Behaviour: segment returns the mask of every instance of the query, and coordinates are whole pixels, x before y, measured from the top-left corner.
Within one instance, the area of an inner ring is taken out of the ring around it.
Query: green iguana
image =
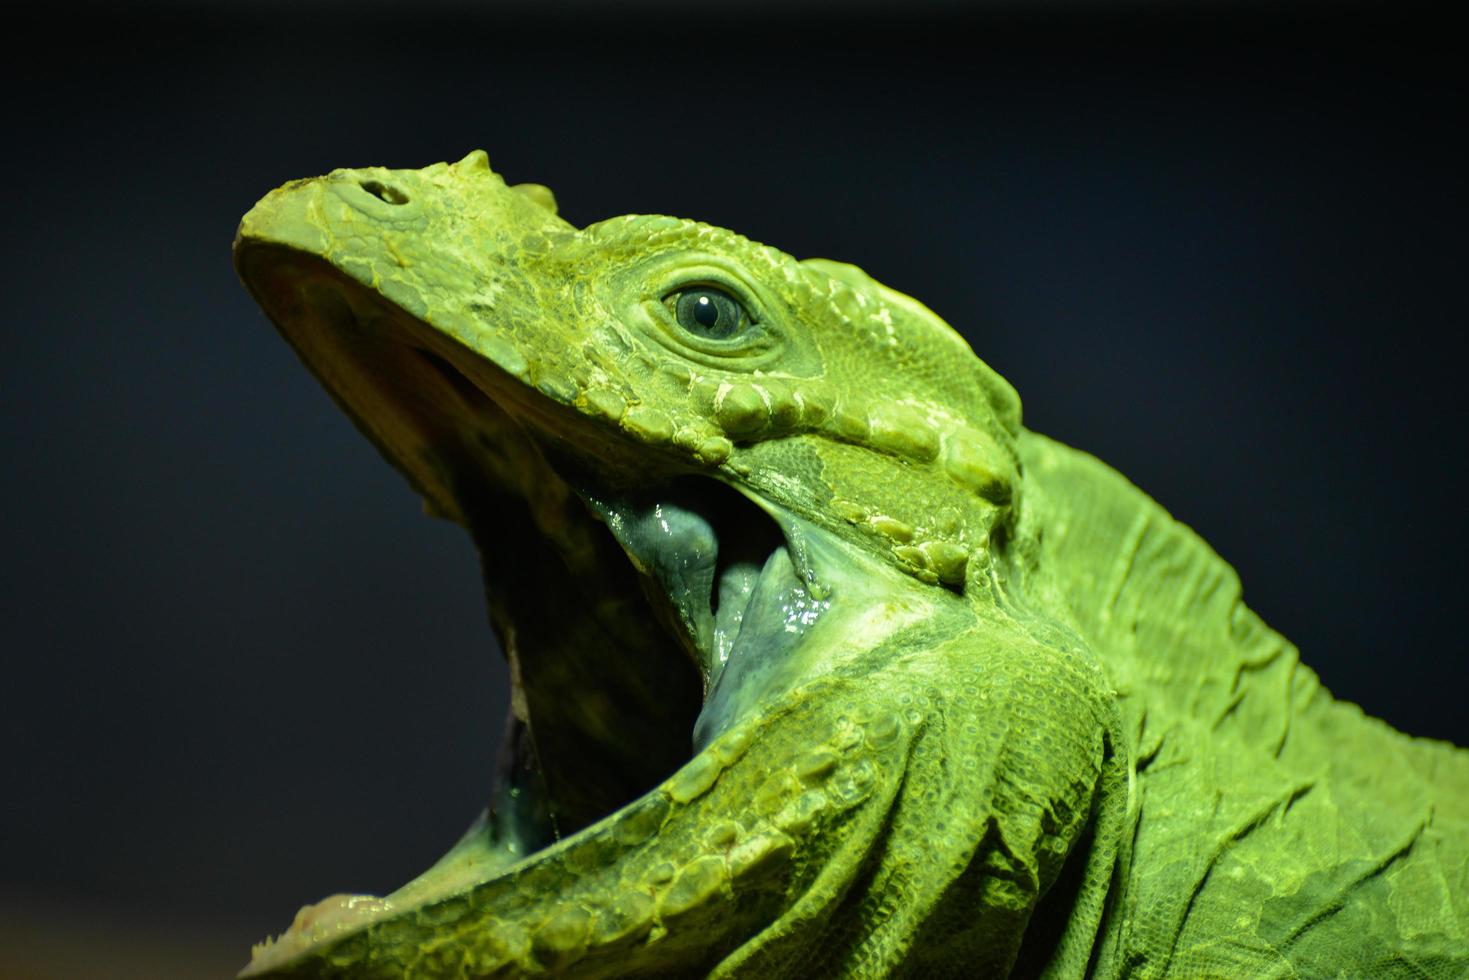
[[[242,219],[234,259],[250,292],[348,414],[440,516],[465,526],[481,551],[492,622],[508,660],[513,693],[500,774],[488,809],[439,863],[388,897],[337,896],[302,910],[286,934],[257,948],[245,975],[280,977],[662,976],[1469,977],[1469,751],[1406,736],[1329,695],[1291,646],[1243,605],[1235,573],[1186,527],[1098,460],[1022,428],[1017,394],[930,310],[845,263],[795,259],[719,228],[667,217],[626,215],[578,230],[560,218],[547,188],[506,184],[477,153],[420,170],[348,169],[276,189]]]

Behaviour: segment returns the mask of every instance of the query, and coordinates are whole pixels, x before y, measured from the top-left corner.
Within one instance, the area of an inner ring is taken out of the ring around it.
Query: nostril
[[[400,205],[408,203],[408,197],[402,191],[377,181],[370,180],[360,182],[361,188],[384,202],[394,205]]]

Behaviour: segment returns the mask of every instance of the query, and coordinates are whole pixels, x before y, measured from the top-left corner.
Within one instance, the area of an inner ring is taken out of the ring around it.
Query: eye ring
[[[718,285],[704,283],[680,287],[664,295],[664,301],[674,321],[685,332],[699,339],[718,343],[742,338],[757,323],[743,301]]]

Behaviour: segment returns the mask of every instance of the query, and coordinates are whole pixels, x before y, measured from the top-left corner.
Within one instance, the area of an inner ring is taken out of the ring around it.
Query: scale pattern
[[[303,916],[246,973],[286,977],[690,976],[739,977],[1461,977],[1469,975],[1469,752],[1401,734],[1331,697],[1290,645],[1244,606],[1234,572],[1188,529],[1102,462],[1022,428],[1018,395],[931,311],[847,264],[794,258],[721,229],[670,217],[627,216],[578,230],[560,219],[545,187],[507,186],[480,152],[421,170],[349,169],[275,190],[243,219],[235,252],[242,278],[314,372],[440,516],[481,527],[462,490],[478,480],[527,498],[533,524],[572,568],[595,568],[596,544],[567,516],[570,496],[536,454],[547,444],[627,486],[671,473],[703,475],[740,489],[813,549],[809,594],[838,610],[730,709],[727,724],[679,770],[636,802],[542,851],[485,872],[464,888]],[[659,313],[670,288],[713,279],[744,298],[760,327],[743,346],[697,344]],[[469,394],[409,350],[423,349],[456,368]]]

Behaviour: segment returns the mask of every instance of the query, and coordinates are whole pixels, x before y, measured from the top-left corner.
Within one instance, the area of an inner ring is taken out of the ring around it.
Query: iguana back
[[[1237,575],[1196,535],[1115,472],[1092,457],[1029,433],[1021,443],[1025,479],[1016,550],[1023,596],[1083,635],[1113,678],[1135,754],[1132,855],[1113,897],[1111,940],[1098,963],[1100,975],[1461,977],[1469,967],[1469,754],[1446,743],[1410,737],[1332,697],[1291,646],[1244,605]]]

